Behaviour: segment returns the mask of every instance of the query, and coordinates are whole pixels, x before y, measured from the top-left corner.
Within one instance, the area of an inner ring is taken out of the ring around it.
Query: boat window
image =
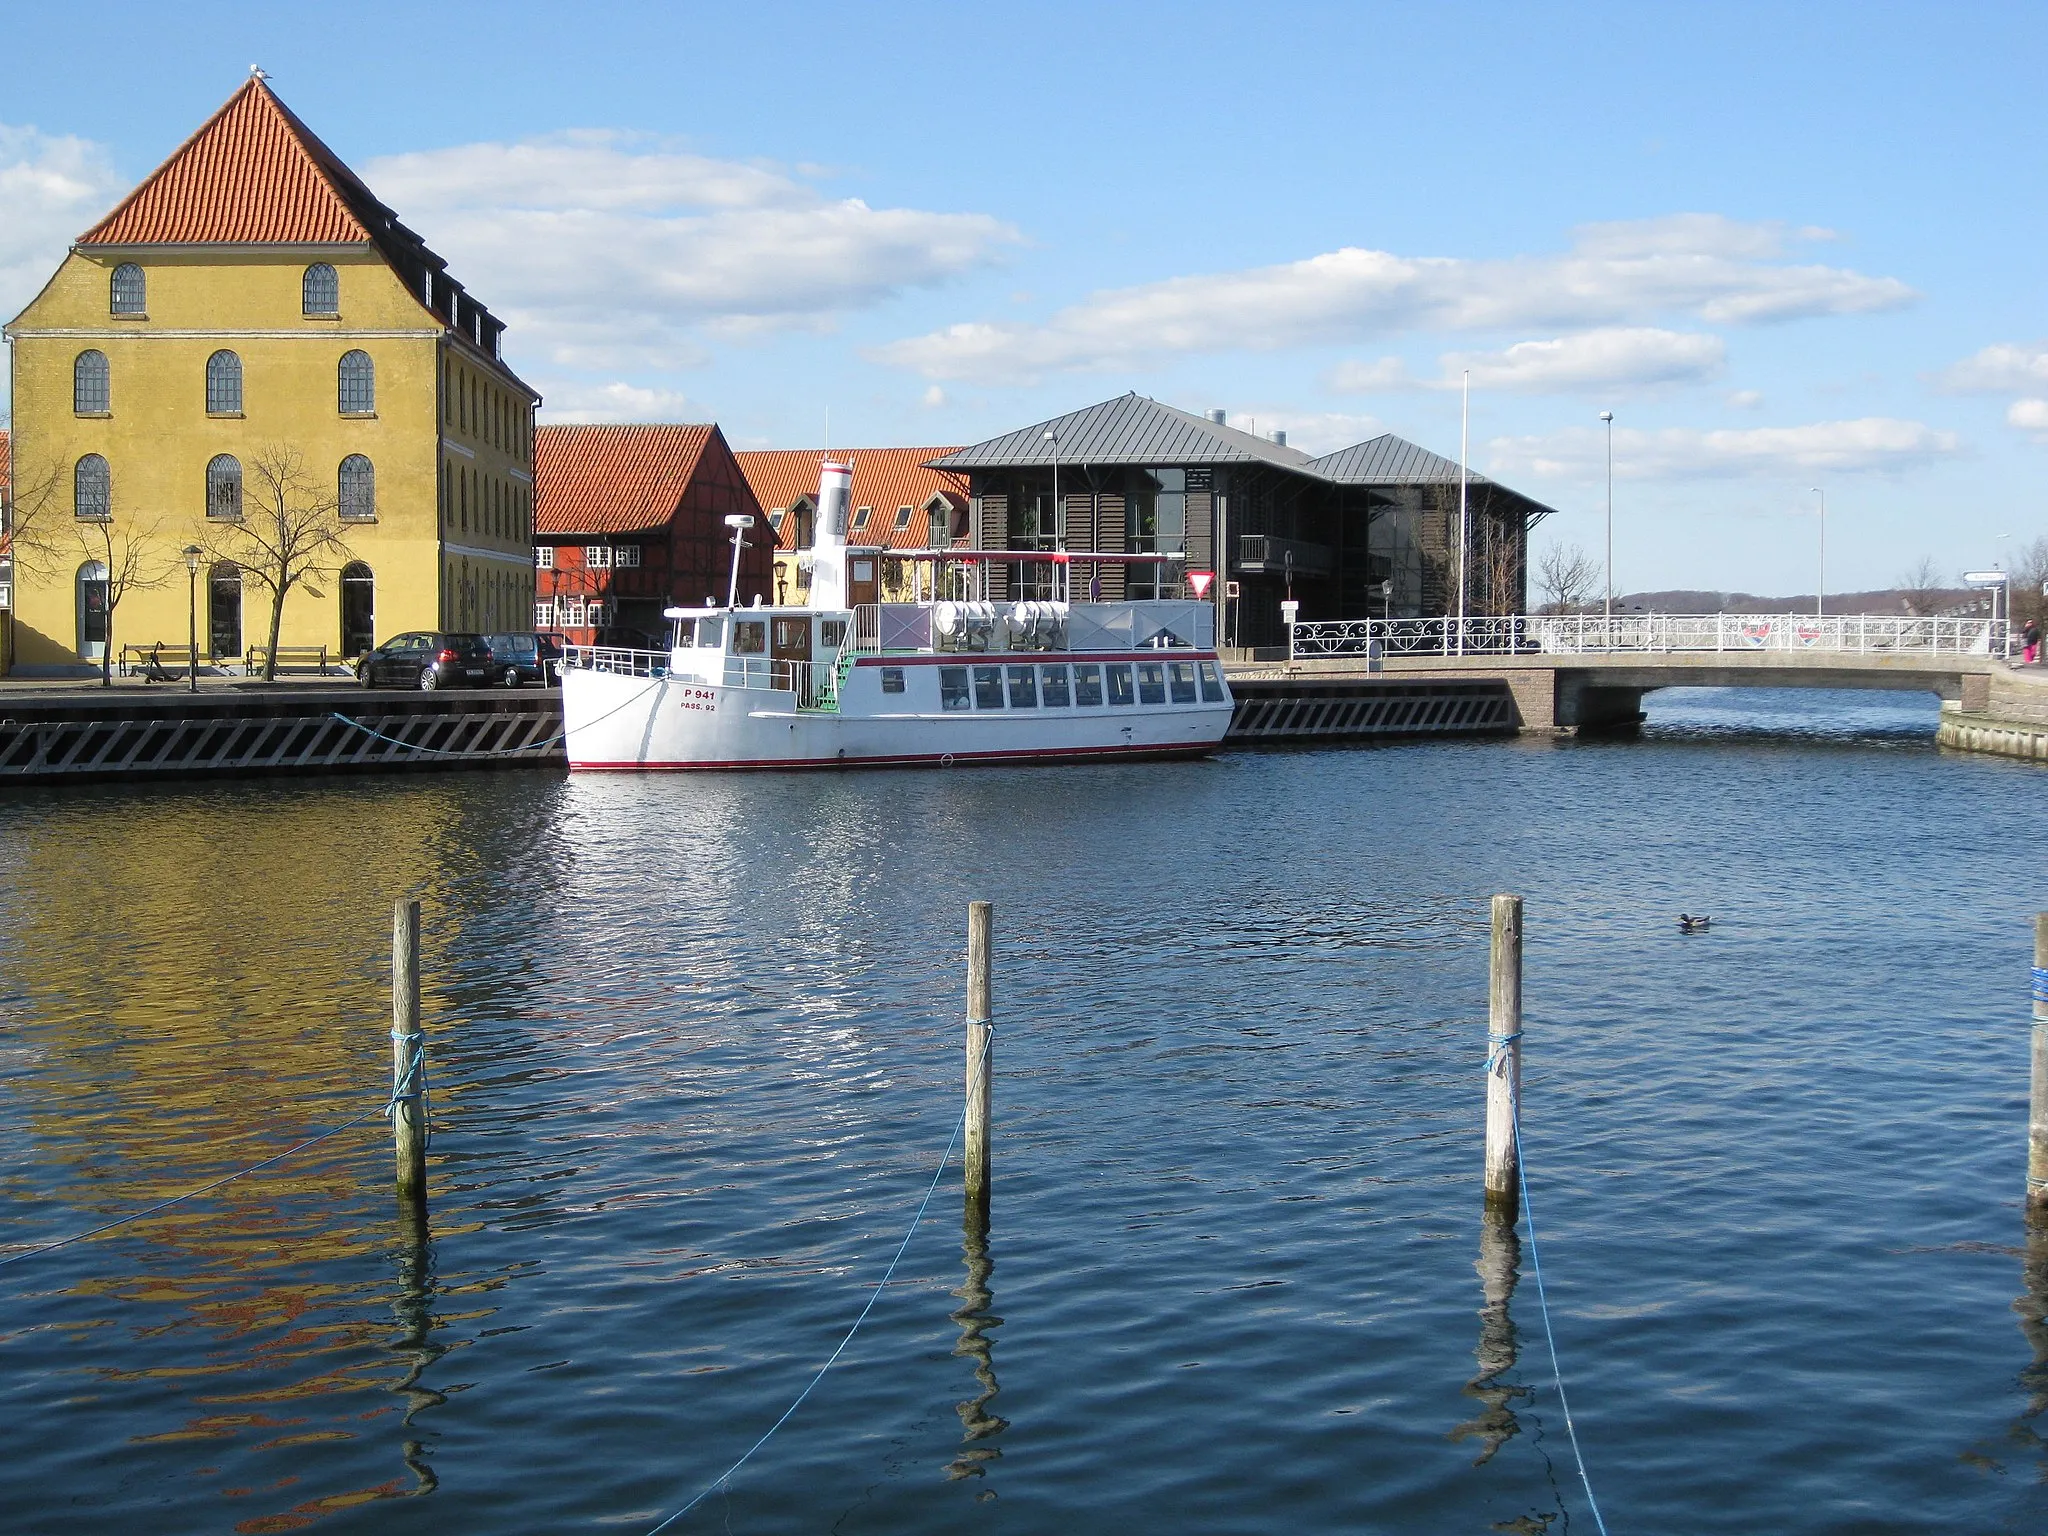
[[[969,708],[969,699],[967,667],[940,667],[940,680],[942,709],[949,711],[963,711]]]
[[[1197,701],[1197,695],[1194,663],[1176,662],[1168,665],[1168,672],[1172,702],[1177,703],[1193,703]]]
[[[722,644],[722,620],[718,618],[699,618],[695,623],[695,645],[700,648],[719,648]]]
[[[825,649],[837,649],[843,645],[847,621],[835,619],[820,620],[819,634],[821,647]]]
[[[1048,707],[1067,707],[1070,703],[1067,668],[1063,665],[1041,667],[1041,691],[1043,704]]]
[[[984,710],[1001,709],[1003,705],[1002,666],[978,666],[973,668],[974,680],[975,708]]]
[[[1213,703],[1224,702],[1226,697],[1216,664],[1205,662],[1200,664],[1201,686],[1204,701]]]
[[[1086,707],[1100,706],[1103,701],[1101,670],[1099,664],[1077,664],[1074,668],[1074,692],[1076,705]]]
[[[1147,705],[1166,703],[1163,665],[1158,663],[1140,663],[1137,668],[1138,676],[1138,689],[1140,702]]]
[[[1008,701],[1011,708],[1037,708],[1036,669],[1029,665],[1013,665],[1008,668]]]
[[[747,620],[734,622],[732,649],[735,654],[750,655],[764,654],[766,650],[767,629],[766,620]]]
[[[1107,698],[1110,705],[1131,705],[1135,697],[1133,688],[1131,668],[1126,665],[1109,665],[1104,668],[1107,681]]]
[[[881,668],[881,691],[885,694],[903,694],[905,690],[905,672],[903,668]]]

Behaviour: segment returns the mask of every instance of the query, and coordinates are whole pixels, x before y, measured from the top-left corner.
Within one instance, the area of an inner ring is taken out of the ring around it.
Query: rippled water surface
[[[1935,750],[1931,700],[1700,692],[1656,696],[1640,741],[1429,743],[1356,751],[1236,754],[1192,765],[769,777],[609,778],[522,773],[22,793],[0,818],[0,1256],[189,1189],[374,1107],[387,1081],[389,903],[421,896],[435,1113],[429,1230],[400,1219],[381,1120],[107,1235],[0,1267],[0,1527],[10,1532],[646,1532],[716,1478],[776,1419],[839,1340],[899,1243],[960,1113],[963,904],[997,903],[996,1183],[992,1230],[964,1229],[955,1166],[865,1328],[786,1428],[674,1530],[1003,1533],[1592,1531],[1547,1365],[1526,1239],[1484,1225],[1478,1196],[1488,893],[1528,897],[1527,1147],[1544,1278],[1593,1484],[1613,1532],[2040,1531],[2048,1520],[2048,1243],[2022,1221],[2030,913],[2044,905],[2040,769]],[[1709,935],[1680,937],[1679,909],[1713,913]]]

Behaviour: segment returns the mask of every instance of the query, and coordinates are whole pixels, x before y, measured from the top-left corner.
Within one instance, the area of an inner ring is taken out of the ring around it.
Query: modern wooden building
[[[1228,644],[1257,647],[1285,641],[1281,603],[1292,595],[1303,619],[1432,616],[1456,612],[1461,562],[1467,614],[1526,611],[1528,530],[1552,510],[1475,472],[1466,476],[1466,557],[1459,561],[1459,465],[1389,433],[1323,457],[1229,426],[1221,410],[1198,416],[1131,393],[937,457],[928,466],[965,478],[973,547],[1043,551],[1185,552],[1180,566],[1104,568],[1096,578],[1100,597],[1182,595],[1190,572],[1214,574],[1220,633]],[[991,570],[998,596],[1049,595],[1051,568],[1027,564]]]
[[[532,417],[538,398],[502,358],[503,323],[456,282],[443,261],[282,103],[255,74],[159,168],[75,242],[36,298],[9,324],[17,526],[33,527],[41,558],[31,563],[24,532],[13,593],[20,669],[74,671],[124,641],[185,647],[188,615],[187,547],[202,551],[197,630],[205,653],[226,664],[268,638],[269,601],[260,578],[266,509],[279,501],[336,532],[315,579],[291,588],[284,603],[280,643],[348,657],[398,629],[515,629],[531,607]]]
[[[666,646],[664,607],[726,601],[732,574],[732,531],[724,519],[733,514],[753,517],[739,565],[738,601],[772,600],[772,528],[717,425],[653,425],[549,425],[536,430],[533,622],[537,629],[559,632],[575,643]]]
[[[947,447],[919,448],[744,451],[736,459],[775,531],[774,581],[777,602],[802,602],[808,597],[809,577],[798,556],[811,544],[820,464],[829,457],[851,464],[853,472],[847,540],[850,546],[872,546],[880,550],[877,592],[887,600],[908,594],[908,562],[889,558],[887,551],[947,547],[966,540],[970,531],[968,481],[964,475],[930,468],[928,462],[958,450]]]

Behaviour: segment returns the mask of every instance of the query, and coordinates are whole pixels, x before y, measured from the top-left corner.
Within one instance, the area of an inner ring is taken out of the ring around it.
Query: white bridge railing
[[[1757,652],[1981,656],[2010,654],[2005,619],[1937,617],[1757,615],[1589,614],[1296,622],[1289,631],[1289,659],[1352,656],[1552,654],[1649,654],[1683,652]]]

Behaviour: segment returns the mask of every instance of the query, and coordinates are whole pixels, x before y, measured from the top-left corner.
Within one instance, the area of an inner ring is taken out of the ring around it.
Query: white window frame
[[[551,601],[536,601],[534,605],[534,626],[536,630],[546,630],[554,627],[554,605]]]
[[[534,553],[535,565],[537,569],[550,570],[555,569],[555,551],[553,546],[534,546]]]
[[[587,568],[596,569],[609,569],[612,564],[612,550],[610,546],[600,545],[584,546],[584,561]]]
[[[642,561],[642,551],[640,546],[628,544],[614,547],[612,552],[614,568],[640,568]]]
[[[612,618],[609,610],[611,605],[603,599],[593,598],[587,602],[584,621],[585,626],[591,628],[601,628]]]
[[[584,597],[576,594],[563,594],[556,597],[556,616],[557,626],[566,629],[583,627],[586,609]]]

